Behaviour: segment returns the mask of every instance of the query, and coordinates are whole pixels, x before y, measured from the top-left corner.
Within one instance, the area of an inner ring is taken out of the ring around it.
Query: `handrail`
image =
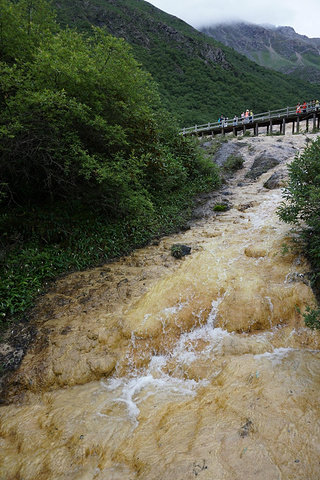
[[[180,133],[184,134],[209,131],[216,129],[218,130],[231,126],[238,126],[252,124],[258,121],[264,121],[271,120],[277,118],[283,118],[298,114],[296,106],[292,107],[287,106],[287,107],[275,110],[271,110],[257,114],[252,115],[252,119],[250,121],[248,117],[243,118],[239,117],[236,125],[233,125],[233,119],[225,119],[223,125],[218,121],[213,122],[209,122],[205,124],[192,126],[193,127],[184,127]],[[302,111],[302,105],[300,105],[302,114],[316,111],[320,111],[320,106],[312,103],[307,103],[306,109]]]

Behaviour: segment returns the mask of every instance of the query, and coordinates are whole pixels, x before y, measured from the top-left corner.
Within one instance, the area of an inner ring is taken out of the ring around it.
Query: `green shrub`
[[[313,277],[312,286],[317,297],[320,298],[320,220],[319,211],[320,213],[320,136],[315,141],[310,142],[302,154],[296,156],[294,161],[288,166],[289,178],[288,184],[283,193],[283,201],[278,210],[279,217],[285,222],[296,226],[296,230],[299,236],[300,246],[310,263],[313,271]],[[310,309],[305,317],[309,327],[312,323],[318,329],[319,323],[317,319],[319,315],[319,309]]]
[[[213,211],[218,212],[223,212],[227,210],[227,205],[225,204],[216,204],[213,209]]]
[[[320,330],[320,307],[318,306],[315,308],[311,308],[310,306],[306,306],[306,311],[303,316],[304,316],[305,325],[311,329],[313,330],[315,329]]]
[[[223,166],[223,170],[227,171],[228,172],[236,171],[237,170],[243,168],[244,161],[245,161],[243,157],[241,156],[233,155],[229,155],[227,158],[227,159]]]

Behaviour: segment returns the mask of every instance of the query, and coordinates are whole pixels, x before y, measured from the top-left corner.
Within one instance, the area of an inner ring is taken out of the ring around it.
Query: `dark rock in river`
[[[265,154],[259,155],[261,156],[256,157],[250,170],[247,174],[246,177],[247,177],[254,180],[256,179],[264,173],[273,168],[281,163],[281,160],[273,156],[263,153]]]
[[[171,255],[176,258],[179,259],[183,257],[183,256],[190,255],[191,253],[191,247],[185,245],[179,244],[173,244],[171,247]]]
[[[263,184],[264,187],[268,189],[276,189],[281,187],[282,185],[282,181],[283,177],[280,173],[276,172]]]

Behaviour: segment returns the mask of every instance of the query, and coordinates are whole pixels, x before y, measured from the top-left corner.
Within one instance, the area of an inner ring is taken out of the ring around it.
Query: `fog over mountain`
[[[298,34],[291,26],[281,26],[277,27],[269,24],[260,25],[242,22],[240,23],[233,22],[200,28],[202,32],[218,41],[242,54],[264,67],[287,74],[294,74],[297,78],[314,83],[320,83],[320,38],[308,38],[307,36]]]
[[[216,24],[235,22],[239,23],[246,22],[254,24],[287,25],[292,26],[298,33],[312,37],[317,37],[319,34],[320,0],[308,0],[308,2],[302,2],[299,0],[283,0],[280,2],[277,0],[259,0],[259,2],[252,2],[252,0],[243,0],[240,2],[236,0],[225,0],[221,2],[209,0],[165,0],[149,0],[150,3],[168,13],[176,16],[182,19],[194,27],[198,29]]]

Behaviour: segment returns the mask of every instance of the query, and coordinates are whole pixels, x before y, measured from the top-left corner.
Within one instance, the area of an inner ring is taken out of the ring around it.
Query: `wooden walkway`
[[[309,128],[314,131],[320,128],[320,107],[316,107],[311,104],[307,104],[306,110],[298,114],[295,107],[287,107],[283,109],[265,112],[257,115],[253,115],[250,122],[248,118],[244,119],[239,118],[236,125],[233,119],[229,119],[222,124],[219,122],[214,122],[201,125],[196,125],[192,127],[185,128],[180,132],[183,136],[187,135],[205,136],[231,133],[236,136],[240,131],[244,136],[247,131],[253,130],[254,135],[258,136],[260,127],[266,129],[268,134],[275,133],[274,127],[279,126],[278,133],[285,134],[287,124],[292,124],[292,133],[300,133],[301,129],[301,123],[305,122],[305,130],[309,132]]]

